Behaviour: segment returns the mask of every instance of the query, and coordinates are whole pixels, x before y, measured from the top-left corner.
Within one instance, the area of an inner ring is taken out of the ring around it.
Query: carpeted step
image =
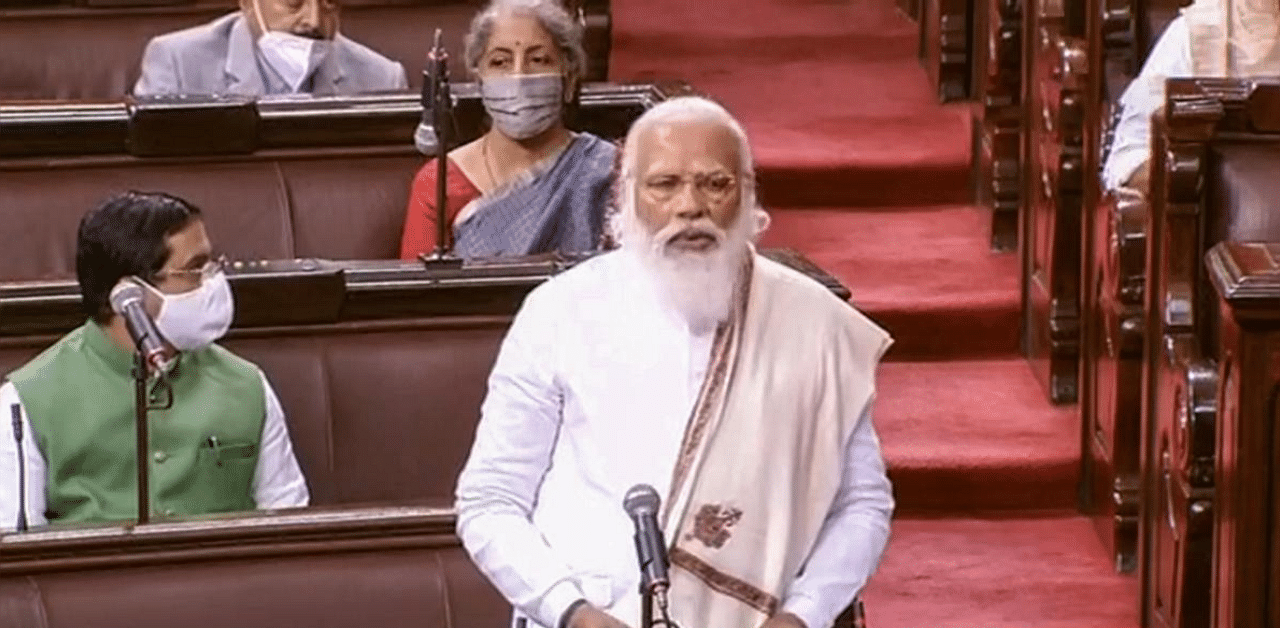
[[[1067,513],[1022,519],[896,519],[891,540],[881,566],[863,594],[869,626],[876,628],[1138,628],[1139,583],[1134,577],[1114,574],[1109,559],[1087,519]]]
[[[616,5],[611,79],[619,82],[682,79],[726,105],[745,126],[754,147],[762,195],[767,203],[783,206],[845,205],[890,206],[967,202],[970,198],[969,167],[970,110],[967,106],[940,106],[915,55],[917,27],[882,3],[801,3],[766,0],[736,3],[731,13],[714,4],[661,1],[643,7]]]
[[[762,239],[762,245],[794,247],[851,288],[853,304],[892,333],[896,340],[888,359],[936,360],[963,357],[1004,356],[1018,352],[1019,307],[1018,263],[1016,254],[989,251],[990,212],[970,205],[885,210],[855,209],[771,209],[772,222]]]
[[[874,418],[901,512],[978,512],[1006,509],[1022,510],[1067,509],[1075,507],[1080,459],[1080,425],[1075,407],[1050,407],[1024,359],[1014,356],[1003,359],[935,362],[886,362],[880,367]]]

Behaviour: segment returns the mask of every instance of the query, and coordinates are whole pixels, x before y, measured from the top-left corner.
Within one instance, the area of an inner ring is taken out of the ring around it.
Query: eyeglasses
[[[643,182],[644,191],[653,198],[660,201],[668,201],[678,195],[687,185],[691,185],[708,201],[718,203],[727,200],[737,188],[738,178],[732,174],[720,172],[688,176],[669,174],[650,177]]]
[[[161,280],[174,277],[190,280],[199,280],[200,283],[212,277],[219,272],[225,270],[227,263],[227,257],[224,255],[210,260],[197,269],[162,269],[154,274],[155,278]]]

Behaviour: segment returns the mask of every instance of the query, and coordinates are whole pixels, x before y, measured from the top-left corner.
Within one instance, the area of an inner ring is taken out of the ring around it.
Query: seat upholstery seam
[[[288,227],[285,231],[285,235],[288,240],[285,244],[288,257],[293,258],[299,257],[297,243],[298,239],[297,234],[298,224],[289,181],[284,172],[281,162],[277,159],[272,161],[278,184],[278,199],[279,205],[282,209]]]

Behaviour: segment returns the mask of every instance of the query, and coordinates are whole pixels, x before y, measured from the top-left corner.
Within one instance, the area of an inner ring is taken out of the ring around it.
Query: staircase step
[[[888,358],[892,360],[936,360],[958,358],[1007,356],[1019,352],[1019,311],[1018,260],[1016,254],[991,252],[989,245],[990,211],[973,206],[948,205],[928,207],[902,208],[771,209],[772,222],[762,239],[763,246],[784,246],[796,249],[851,288],[854,304],[896,337]]]
[[[1075,507],[1080,461],[1080,425],[1075,406],[1050,407],[1025,361],[1018,356],[1001,359],[936,362],[887,362],[881,366],[874,417],[900,512],[980,512],[1005,509],[1069,509]]]
[[[1139,581],[1133,577],[1113,573],[1110,561],[1087,518],[1064,512],[1017,519],[957,518],[944,519],[900,518],[893,523],[892,539],[879,570],[863,593],[868,625],[877,628],[1029,628],[1138,628]]]

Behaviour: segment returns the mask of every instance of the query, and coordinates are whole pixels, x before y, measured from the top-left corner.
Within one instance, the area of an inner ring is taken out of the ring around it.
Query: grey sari
[[[510,185],[477,199],[470,215],[454,226],[454,253],[464,258],[529,255],[552,252],[572,253],[596,250],[601,242],[605,215],[612,191],[614,165],[618,149],[614,144],[588,133],[578,133],[560,153]]]

